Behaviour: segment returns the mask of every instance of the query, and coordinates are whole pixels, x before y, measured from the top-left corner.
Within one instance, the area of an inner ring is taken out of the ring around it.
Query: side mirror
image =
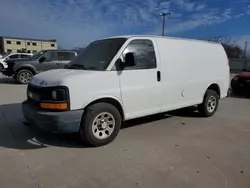
[[[135,54],[133,53],[127,53],[125,56],[124,68],[125,67],[132,67],[136,65],[135,58]]]
[[[39,63],[43,63],[46,59],[45,57],[41,57],[39,60]]]
[[[121,59],[120,57],[119,60],[118,58],[115,64],[116,68],[116,70],[123,70],[124,68],[124,64],[125,64]]]

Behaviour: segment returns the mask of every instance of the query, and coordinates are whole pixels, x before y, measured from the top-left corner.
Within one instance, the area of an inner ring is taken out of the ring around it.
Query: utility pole
[[[162,27],[162,36],[166,35],[165,34],[165,22],[166,16],[172,15],[171,14],[171,12],[167,12],[165,13],[161,13],[160,16],[162,16],[163,20]]]
[[[244,53],[246,59],[247,56],[247,49],[248,41],[245,41],[245,46]]]

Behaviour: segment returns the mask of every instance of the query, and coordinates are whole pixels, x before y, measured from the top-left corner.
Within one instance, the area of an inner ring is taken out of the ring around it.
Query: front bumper
[[[230,87],[227,92],[227,97],[230,97],[232,93],[232,91],[231,87]]]
[[[9,76],[7,77],[13,76],[14,72],[13,74],[13,71],[10,71],[8,68],[6,69],[1,70],[1,71],[4,76]]]
[[[53,112],[43,111],[38,109],[30,104],[29,103],[28,101],[24,101],[22,104],[22,112],[25,119],[31,126],[35,126],[44,131],[55,133],[71,133],[78,132],[80,127],[81,117],[82,119],[83,110],[70,111],[58,112]]]

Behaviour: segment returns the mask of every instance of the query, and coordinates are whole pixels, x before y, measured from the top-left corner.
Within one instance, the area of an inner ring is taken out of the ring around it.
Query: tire
[[[239,82],[234,80],[231,81],[231,85],[232,93],[235,94],[239,94],[240,92],[240,88],[241,90]]]
[[[110,104],[106,103],[98,103],[92,105],[88,107],[83,115],[80,128],[80,135],[83,141],[84,141],[88,144],[95,147],[106,145],[110,143],[115,139],[118,134],[121,127],[121,115],[117,108],[114,106]]]
[[[30,127],[30,123],[26,121],[23,121],[23,123],[26,127]]]
[[[19,71],[18,72],[16,75],[16,81],[20,84],[28,84],[31,78],[32,76],[33,78],[33,74],[30,70],[24,69]]]
[[[204,118],[205,117],[210,117],[214,115],[218,108],[219,102],[219,97],[217,93],[213,90],[207,90],[202,104],[198,105],[198,110]]]
[[[241,93],[239,88],[235,87],[232,87],[232,93],[238,95]]]

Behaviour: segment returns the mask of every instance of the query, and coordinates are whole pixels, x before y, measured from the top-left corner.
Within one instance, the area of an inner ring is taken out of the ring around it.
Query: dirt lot
[[[158,115],[127,122],[115,141],[108,146],[97,148],[89,148],[81,144],[76,134],[60,136],[44,133],[25,127],[22,123],[20,104],[25,98],[25,86],[15,84],[10,79],[0,78],[0,181],[0,188],[10,188],[17,187],[24,188],[45,187],[62,188],[67,187],[100,188],[130,188],[134,187],[151,188],[228,188],[250,188],[250,182],[250,100],[242,98],[229,98],[222,100],[218,113],[213,118],[200,118],[196,113],[180,111],[164,115]]]

